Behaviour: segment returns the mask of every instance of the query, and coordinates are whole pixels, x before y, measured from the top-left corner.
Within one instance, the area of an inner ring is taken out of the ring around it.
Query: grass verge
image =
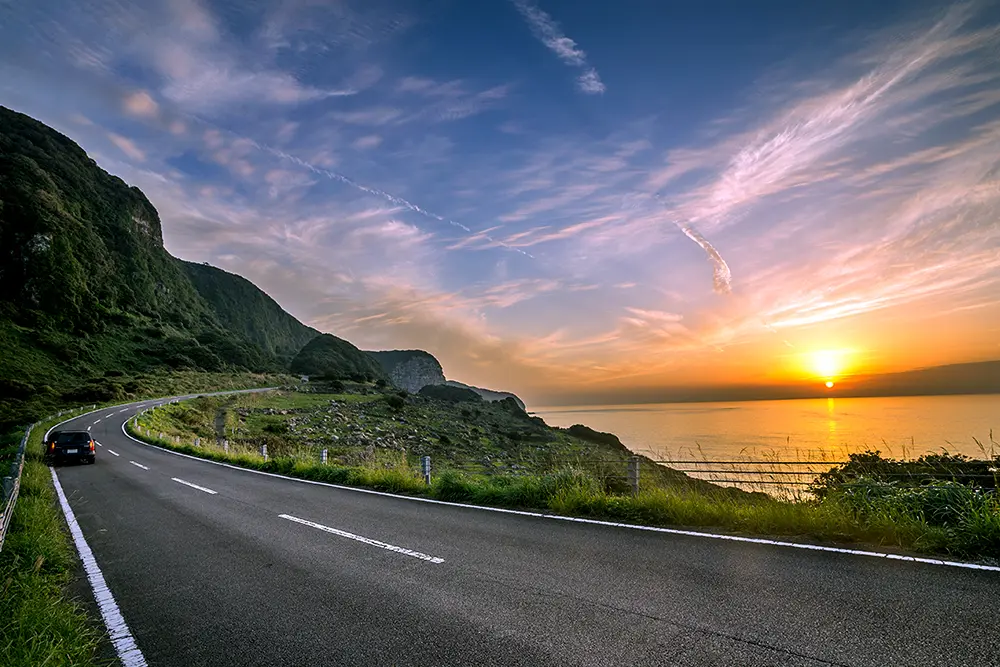
[[[19,496],[0,558],[0,665],[24,667],[72,665],[84,666],[113,664],[98,657],[98,648],[104,635],[103,628],[81,603],[70,595],[69,588],[79,562],[56,497],[50,473],[43,459],[42,438],[48,429],[65,420],[88,411],[89,406],[37,424],[29,436]],[[218,382],[218,376],[203,374],[174,374],[156,385],[149,393],[158,396],[164,391],[202,391],[253,388],[286,377],[249,374],[227,378],[225,382]],[[12,431],[0,442],[0,457],[15,450],[21,434]],[[120,401],[115,400],[97,404],[99,409],[117,405]]]
[[[49,470],[42,460],[41,442],[46,429],[64,419],[66,415],[34,427],[30,435],[19,495],[7,537],[0,555],[0,664],[12,666],[108,665],[96,656],[102,636],[101,628],[80,603],[69,596],[68,591],[78,560],[57,501]]]
[[[873,489],[883,490],[879,496],[856,481],[832,490],[821,498],[779,499],[760,494],[735,494],[719,487],[714,491],[666,481],[647,483],[637,495],[615,491],[589,471],[570,466],[547,474],[478,474],[449,469],[435,476],[428,486],[404,454],[387,452],[360,465],[320,464],[312,451],[294,452],[266,459],[250,448],[233,448],[227,453],[209,438],[201,447],[145,434],[145,427],[152,433],[169,432],[171,427],[183,432],[186,409],[182,403],[142,416],[138,430],[129,422],[129,434],[148,443],[206,459],[299,478],[444,500],[666,527],[691,527],[757,535],[780,536],[830,543],[859,543],[878,547],[971,558],[996,557],[1000,552],[1000,503],[995,493],[967,492],[950,485],[944,498],[951,506],[944,521],[936,511],[940,504],[925,490],[902,489],[885,491],[885,484],[872,484]],[[911,497],[913,493],[924,493],[924,506]]]

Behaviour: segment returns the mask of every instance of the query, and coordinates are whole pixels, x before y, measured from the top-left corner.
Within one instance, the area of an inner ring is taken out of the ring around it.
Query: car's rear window
[[[90,438],[89,434],[81,432],[69,432],[65,433],[61,433],[56,436],[56,443],[61,444],[76,444],[89,442]]]

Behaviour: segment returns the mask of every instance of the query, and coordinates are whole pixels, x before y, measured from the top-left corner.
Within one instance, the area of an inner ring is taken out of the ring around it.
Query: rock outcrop
[[[442,385],[468,390],[476,393],[485,401],[497,402],[509,398],[513,399],[522,411],[526,409],[524,402],[512,393],[485,389],[446,379],[440,362],[431,354],[422,350],[394,350],[390,351],[371,351],[367,353],[375,358],[395,385],[411,393],[419,393],[425,386]]]
[[[418,393],[424,386],[445,384],[446,380],[441,365],[433,355],[421,350],[393,350],[368,352],[379,364],[395,385],[411,393]]]

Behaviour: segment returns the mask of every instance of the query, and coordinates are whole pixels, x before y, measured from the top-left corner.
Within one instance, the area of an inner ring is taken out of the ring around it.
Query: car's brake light
[[[54,450],[55,446],[55,442],[54,441],[50,443],[49,447],[50,451]]]
[[[89,447],[91,451],[94,451],[95,449],[95,441],[93,440],[91,440],[89,444]]]

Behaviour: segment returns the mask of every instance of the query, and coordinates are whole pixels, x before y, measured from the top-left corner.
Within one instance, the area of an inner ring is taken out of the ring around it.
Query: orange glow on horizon
[[[843,349],[822,349],[805,354],[802,360],[806,374],[823,382],[827,388],[832,388],[836,381],[844,377],[847,373],[851,364],[849,359],[853,350]]]

